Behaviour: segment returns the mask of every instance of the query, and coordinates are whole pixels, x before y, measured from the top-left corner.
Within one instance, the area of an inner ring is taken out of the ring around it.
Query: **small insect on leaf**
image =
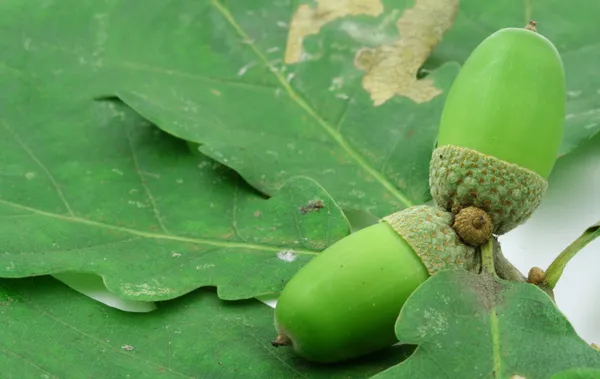
[[[300,207],[300,211],[303,215],[310,212],[317,211],[317,212],[326,207],[322,200],[310,200],[307,205]]]

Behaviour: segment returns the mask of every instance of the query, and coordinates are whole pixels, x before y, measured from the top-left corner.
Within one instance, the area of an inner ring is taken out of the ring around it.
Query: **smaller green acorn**
[[[272,342],[274,346],[291,345],[297,354],[309,360],[324,363],[343,361],[379,350],[398,342],[394,329],[395,322],[402,307],[409,296],[430,276],[443,269],[461,269],[477,271],[480,266],[475,254],[475,249],[462,243],[452,227],[453,215],[438,208],[426,206],[415,206],[387,216],[378,223],[360,230],[336,242],[307,264],[287,283],[278,300],[275,311],[275,326],[279,336]]]
[[[555,163],[562,140],[566,105],[566,92],[564,68],[558,51],[550,41],[536,32],[533,21],[527,28],[504,28],[489,36],[471,53],[452,85],[444,106],[439,129],[437,146],[433,152],[430,165],[430,186],[432,197],[437,205],[456,214],[463,208],[472,206],[484,210],[492,220],[494,234],[501,235],[526,221],[537,208],[547,188],[547,179]]]

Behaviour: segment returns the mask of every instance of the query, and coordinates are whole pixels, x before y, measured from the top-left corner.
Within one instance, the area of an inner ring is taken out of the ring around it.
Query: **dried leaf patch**
[[[285,64],[292,64],[300,61],[302,56],[302,44],[305,37],[313,34],[317,34],[324,25],[338,18],[350,15],[367,15],[375,17],[380,15],[383,11],[383,6],[380,0],[317,0],[317,6],[314,8],[306,4],[300,5],[292,18],[289,31],[285,55]]]
[[[418,103],[427,102],[442,93],[430,79],[417,80],[417,71],[426,60],[443,35],[452,26],[458,7],[458,0],[416,0],[414,7],[407,9],[397,21],[399,37],[394,43],[373,48],[365,48],[358,51],[355,57],[355,66],[366,72],[363,81],[363,88],[370,93],[373,101],[376,106],[384,103],[395,95],[406,97]]]

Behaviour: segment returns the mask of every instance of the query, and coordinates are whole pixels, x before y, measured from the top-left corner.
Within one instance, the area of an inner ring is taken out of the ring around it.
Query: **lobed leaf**
[[[28,96],[28,108],[22,103],[13,104],[0,117],[0,277],[14,277],[75,272],[93,273],[102,276],[108,289],[125,299],[152,301],[174,298],[202,286],[217,286],[219,297],[226,299],[238,299],[278,292],[294,273],[320,251],[350,232],[346,218],[325,190],[310,178],[290,178],[273,198],[268,200],[253,192],[235,173],[204,156],[190,153],[185,142],[165,134],[120,103],[111,101],[96,102],[54,99],[32,91]],[[320,201],[319,208],[310,205]]]
[[[270,196],[292,176],[308,176],[323,185],[344,209],[366,211],[378,217],[429,199],[428,166],[444,96],[459,67],[451,63],[424,80],[416,80],[416,72],[444,31],[450,27],[457,1],[413,6],[413,1],[375,1],[361,6],[353,3],[325,2],[317,9],[290,1],[208,1],[151,0],[139,3],[113,1],[84,3],[68,0],[36,8],[33,2],[4,2],[0,7],[0,26],[12,37],[0,43],[6,55],[6,63],[51,92],[66,96],[66,89],[81,97],[118,96],[153,123],[172,135],[201,144],[202,152],[239,172],[246,181]]]
[[[443,271],[431,277],[410,297],[402,309],[396,325],[396,335],[402,343],[419,345],[407,360],[373,377],[379,379],[405,377],[416,378],[549,378],[560,371],[584,367],[600,369],[600,351],[591,347],[577,335],[570,323],[547,295],[534,285],[496,279],[487,274],[475,274],[464,271]]]
[[[276,350],[270,343],[274,333],[272,309],[255,300],[245,300],[234,302],[221,301],[211,289],[202,289],[168,302],[160,303],[156,311],[143,314],[129,313],[106,307],[70,290],[55,280],[46,277],[12,280],[0,279],[0,322],[3,326],[0,342],[0,362],[3,378],[67,378],[76,377],[111,378],[130,377],[138,379],[170,378],[213,378],[366,379],[407,355],[405,348],[393,348],[349,364],[327,366],[310,364],[296,357],[291,350]]]

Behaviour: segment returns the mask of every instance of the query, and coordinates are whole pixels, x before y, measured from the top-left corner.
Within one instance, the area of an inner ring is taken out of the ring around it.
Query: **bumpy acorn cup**
[[[473,206],[485,210],[492,220],[494,234],[501,235],[526,221],[538,207],[547,187],[547,179],[554,165],[563,135],[566,101],[565,77],[561,58],[554,45],[547,39],[529,27],[501,29],[487,38],[471,53],[449,91],[442,114],[439,130],[437,147],[433,151],[430,167],[430,188],[435,204],[456,214],[465,207]]]
[[[275,327],[279,335],[272,345],[291,345],[297,354],[309,360],[325,363],[335,362],[353,358],[382,349],[397,342],[394,330],[394,324],[403,305],[411,293],[431,275],[442,269],[457,269],[478,270],[479,264],[475,257],[475,249],[462,243],[451,226],[453,218],[451,213],[430,206],[415,206],[387,216],[378,223],[350,235],[332,245],[301,269],[287,284],[279,297],[275,312]]]

